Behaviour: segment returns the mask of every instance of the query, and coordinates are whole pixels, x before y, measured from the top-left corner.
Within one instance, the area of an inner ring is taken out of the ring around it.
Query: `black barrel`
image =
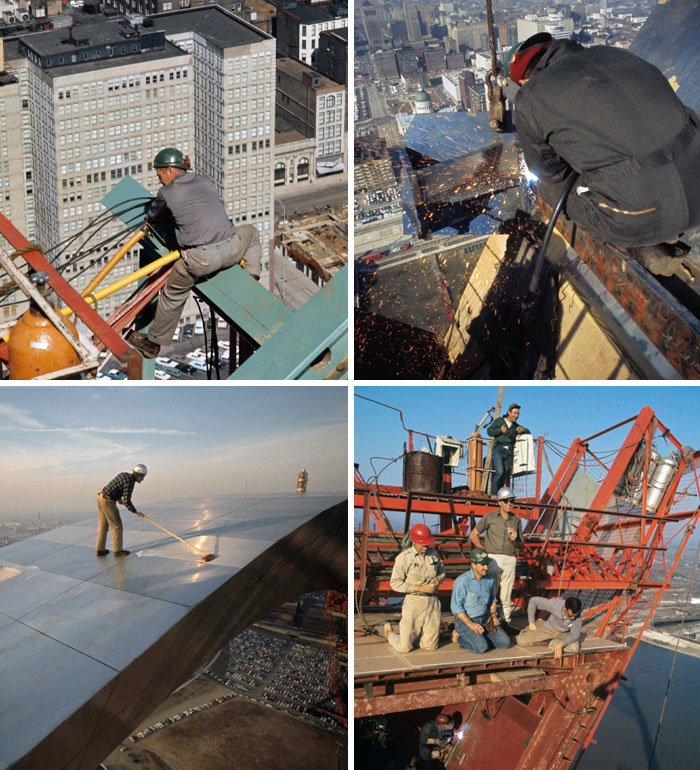
[[[424,451],[414,451],[404,454],[403,483],[403,491],[438,493],[442,493],[442,484],[443,462],[441,457]]]

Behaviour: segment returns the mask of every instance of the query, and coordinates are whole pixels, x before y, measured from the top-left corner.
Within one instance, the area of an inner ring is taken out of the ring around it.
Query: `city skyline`
[[[96,492],[114,476],[140,462],[148,465],[148,477],[134,489],[134,505],[145,512],[161,500],[243,494],[295,492],[298,472],[305,467],[309,475],[308,493],[345,493],[347,482],[347,389],[328,387],[208,387],[205,398],[198,388],[102,387],[87,394],[78,387],[42,387],[10,386],[3,389],[0,412],[4,425],[4,439],[0,451],[4,480],[3,520],[36,521],[37,513],[67,521],[83,518],[94,510]]]

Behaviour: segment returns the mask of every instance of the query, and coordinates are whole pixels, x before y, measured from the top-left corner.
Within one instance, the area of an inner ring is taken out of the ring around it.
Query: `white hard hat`
[[[504,487],[499,489],[497,493],[496,498],[498,501],[512,499],[514,500],[516,497],[514,490],[510,487]]]
[[[134,474],[146,476],[147,474],[147,467],[143,464],[138,464],[132,469],[132,473]]]

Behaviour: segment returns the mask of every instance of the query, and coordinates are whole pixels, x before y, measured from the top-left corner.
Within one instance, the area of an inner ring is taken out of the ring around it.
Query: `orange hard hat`
[[[434,545],[434,539],[427,526],[419,523],[413,526],[410,531],[410,535],[412,542],[422,545],[431,546],[429,545]]]

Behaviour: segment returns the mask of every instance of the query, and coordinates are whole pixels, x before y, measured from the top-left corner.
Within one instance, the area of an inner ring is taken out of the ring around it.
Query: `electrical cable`
[[[216,320],[216,315],[210,306],[210,319],[212,331],[211,342],[212,340],[212,353],[213,361],[216,371],[216,379],[220,381],[220,367]]]
[[[204,344],[205,360],[207,379],[211,381],[211,363],[209,359],[208,349],[207,342],[207,335],[202,308],[198,297],[194,296],[194,299],[198,309],[201,321],[203,326]]]
[[[679,644],[684,625],[697,566],[698,560],[700,553],[700,539],[697,548],[691,577],[688,583],[688,590],[684,607],[682,620],[677,639],[671,668],[667,682],[664,698],[650,757],[648,770],[651,770],[662,723],[669,693],[670,686],[675,667]]]

